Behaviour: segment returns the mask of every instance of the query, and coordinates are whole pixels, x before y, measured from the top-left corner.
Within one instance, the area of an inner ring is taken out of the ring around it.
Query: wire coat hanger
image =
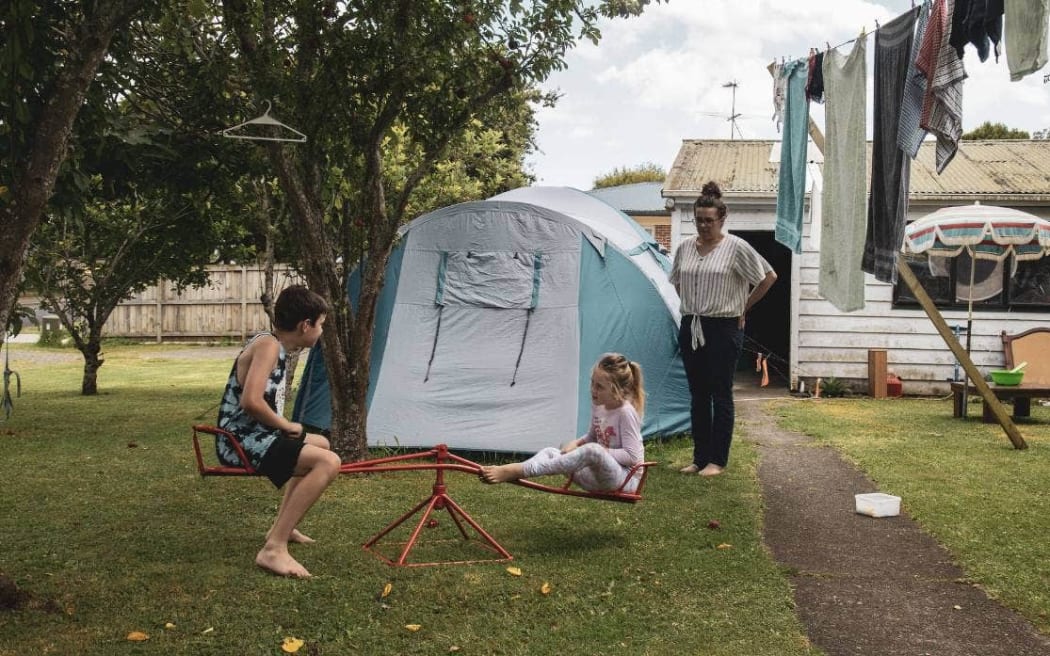
[[[222,135],[227,138],[251,140],[286,142],[293,142],[300,143],[308,140],[305,134],[277,120],[270,116],[271,104],[270,100],[265,100],[266,110],[261,116],[222,130]],[[258,135],[247,133],[236,133],[237,130],[254,125],[270,126],[289,131],[295,135],[287,137]]]

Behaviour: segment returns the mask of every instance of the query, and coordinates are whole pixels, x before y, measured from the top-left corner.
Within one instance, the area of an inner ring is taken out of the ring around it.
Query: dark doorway
[[[791,292],[792,254],[790,250],[775,241],[773,231],[742,231],[733,233],[746,241],[771,264],[778,277],[777,281],[764,298],[752,308],[746,322],[744,348],[739,368],[754,371],[758,354],[768,357],[768,370],[771,383],[787,387],[790,383],[789,357],[790,353],[791,313]]]

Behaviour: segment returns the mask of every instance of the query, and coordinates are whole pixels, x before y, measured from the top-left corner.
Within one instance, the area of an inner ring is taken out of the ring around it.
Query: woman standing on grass
[[[680,469],[682,473],[709,476],[720,474],[727,465],[735,418],[733,379],[742,348],[746,313],[773,285],[777,277],[770,264],[749,244],[741,238],[723,232],[727,209],[717,182],[708,181],[694,207],[694,219],[697,231],[696,238],[683,241],[676,250],[669,279],[680,296],[682,317],[678,340],[691,397],[691,425],[694,448],[692,463]]]

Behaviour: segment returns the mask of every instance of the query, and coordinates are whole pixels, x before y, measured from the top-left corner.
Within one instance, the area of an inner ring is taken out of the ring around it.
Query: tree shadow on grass
[[[51,599],[40,598],[21,588],[11,579],[0,572],[0,612],[26,609],[37,610],[54,613],[60,611],[58,603]]]
[[[533,530],[515,540],[519,552],[534,555],[577,554],[613,548],[620,548],[628,546],[628,541],[622,533],[612,530],[553,527]]]

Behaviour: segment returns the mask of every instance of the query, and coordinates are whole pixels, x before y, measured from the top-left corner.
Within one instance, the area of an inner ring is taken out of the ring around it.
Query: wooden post
[[[870,349],[868,352],[868,368],[869,394],[874,398],[885,398],[887,395],[887,352],[883,349]]]
[[[247,340],[248,328],[248,307],[247,288],[248,284],[247,277],[247,267],[242,265],[240,271],[241,303],[240,301],[241,311],[241,344]]]
[[[156,331],[156,341],[158,344],[163,342],[163,337],[164,333],[163,326],[164,302],[164,296],[165,282],[163,278],[156,282],[156,314],[157,318]]]
[[[908,265],[903,257],[897,257],[898,272],[922,307],[947,345],[961,364],[969,379],[973,384],[992,413],[1016,449],[1026,449],[1027,445],[1016,426],[1012,421],[1001,403],[989,387],[972,361],[969,355],[956,338]]]

